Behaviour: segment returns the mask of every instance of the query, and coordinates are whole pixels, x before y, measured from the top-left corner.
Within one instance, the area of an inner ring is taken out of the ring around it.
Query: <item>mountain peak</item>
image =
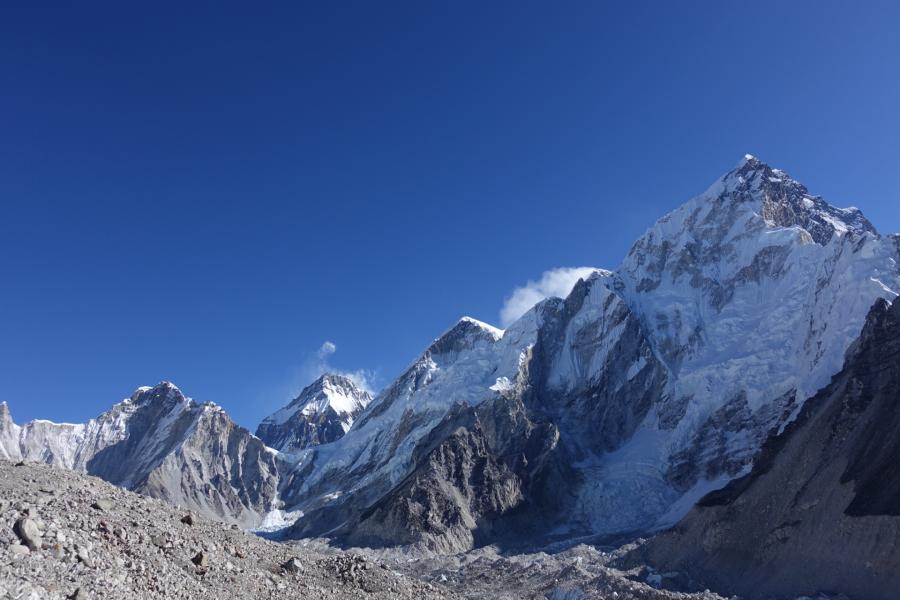
[[[329,443],[343,436],[349,429],[357,415],[364,410],[372,400],[372,396],[346,375],[331,373],[324,373],[301,391],[299,395],[287,405],[264,419],[257,428],[256,435],[268,446],[282,452],[295,452],[318,444]]]
[[[743,156],[738,162],[735,168],[739,169],[743,167],[748,164],[763,164],[756,156],[748,153]]]
[[[362,410],[371,400],[371,395],[354,382],[351,378],[344,375],[333,373],[324,373],[313,382],[305,387],[288,405],[266,418],[263,422],[276,423],[284,423],[299,414],[310,416],[319,415],[325,412],[330,408],[337,414],[354,414]]]
[[[178,403],[187,401],[187,399],[178,387],[168,381],[163,381],[153,386],[141,386],[131,396],[131,401],[137,404],[147,404],[152,402],[169,401]]]
[[[752,231],[763,232],[784,229],[803,230],[809,239],[822,246],[827,245],[834,237],[870,235],[879,235],[873,225],[866,219],[857,207],[839,208],[827,202],[820,196],[811,194],[806,187],[783,170],[772,167],[755,156],[747,154],[738,163],[736,167],[719,178],[702,194],[660,219],[636,245],[641,246],[648,234],[658,241],[668,240],[672,245],[680,238],[699,242],[708,240],[713,229],[718,237],[739,237]]]
[[[503,330],[469,316],[462,316],[457,324],[462,324],[473,325],[490,333],[499,339],[503,334]]]
[[[325,372],[314,381],[301,391],[301,396],[307,389],[314,388],[323,388],[327,386],[335,386],[356,387],[356,384],[348,377],[337,373]]]
[[[440,337],[436,338],[427,351],[432,355],[440,355],[457,353],[464,350],[472,348],[480,344],[493,344],[502,338],[503,334],[502,330],[470,317],[464,316],[457,321],[454,325],[443,333]]]

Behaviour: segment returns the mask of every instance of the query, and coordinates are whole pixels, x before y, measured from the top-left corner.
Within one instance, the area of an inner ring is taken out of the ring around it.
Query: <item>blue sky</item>
[[[390,381],[434,337],[464,314],[495,323],[511,290],[557,266],[616,267],[630,245],[655,219],[697,193],[749,151],[793,175],[837,205],[858,205],[882,232],[900,231],[897,189],[900,130],[900,9],[898,3],[729,2],[453,2],[287,3],[6,3],[0,10],[0,196],[4,226],[0,242],[0,399],[7,400],[17,421],[38,417],[79,422],[97,414],[141,385],[169,379],[198,400],[215,400],[249,428],[282,403],[321,366],[374,372],[376,384]],[[325,340],[337,346],[331,354],[318,352]]]

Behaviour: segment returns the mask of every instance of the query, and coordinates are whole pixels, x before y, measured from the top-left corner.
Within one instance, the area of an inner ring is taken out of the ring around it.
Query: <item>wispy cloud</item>
[[[502,327],[507,327],[520,317],[537,303],[548,297],[566,297],[570,292],[579,279],[588,277],[596,269],[588,267],[561,267],[544,272],[538,281],[529,280],[524,286],[515,288],[511,294],[506,300],[500,312],[500,319]]]
[[[320,359],[323,359],[329,355],[334,354],[337,350],[336,344],[330,341],[325,341],[320,347],[317,354]]]

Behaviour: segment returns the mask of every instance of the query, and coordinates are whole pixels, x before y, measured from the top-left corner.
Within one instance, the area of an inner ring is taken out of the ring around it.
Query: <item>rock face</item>
[[[699,497],[747,471],[769,432],[782,426],[841,367],[845,350],[858,335],[870,306],[879,298],[893,299],[900,286],[896,238],[881,237],[857,209],[836,209],[784,174],[749,155],[705,192],[658,221],[633,247],[618,271],[599,271],[575,287],[568,298],[543,301],[504,332],[466,317],[439,338],[363,412],[347,435],[330,445],[304,450],[282,480],[284,504],[305,514],[285,534],[289,536],[330,535],[351,543],[415,544],[439,551],[455,551],[509,535],[548,537],[652,531],[675,523]],[[469,474],[482,470],[485,476],[475,482]]]
[[[7,409],[0,416],[0,440],[5,458],[44,462],[97,476],[122,487],[163,499],[213,517],[247,526],[254,526],[274,507],[278,480],[275,458],[257,438],[234,424],[221,408],[211,403],[199,404],[187,398],[172,384],[164,382],[152,388],[143,388],[102,415],[84,424],[58,424],[45,421],[33,421],[20,427],[12,423]]]
[[[262,421],[255,433],[266,445],[284,453],[293,453],[316,445],[330,443],[342,437],[351,427],[355,418],[371,402],[371,395],[353,382],[349,377],[333,374],[324,374],[306,388],[289,404]]]
[[[805,404],[797,419],[766,444],[752,472],[703,498],[680,524],[650,541],[642,554],[652,564],[664,570],[685,570],[718,592],[750,598],[813,596],[820,591],[840,592],[855,598],[896,599],[900,581],[900,462],[900,301],[889,306],[880,300],[872,310],[859,341],[849,350],[845,367],[828,386]]]

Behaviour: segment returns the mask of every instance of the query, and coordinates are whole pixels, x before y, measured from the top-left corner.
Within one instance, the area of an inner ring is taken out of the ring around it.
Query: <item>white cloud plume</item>
[[[548,297],[566,297],[570,292],[579,279],[586,278],[597,269],[586,267],[561,267],[544,272],[538,281],[529,280],[524,286],[517,287],[506,300],[500,312],[500,319],[502,327],[506,328],[520,317],[537,303]]]
[[[335,343],[326,340],[321,346],[318,351],[318,355],[320,359],[324,358],[327,356],[336,353],[337,347]]]

